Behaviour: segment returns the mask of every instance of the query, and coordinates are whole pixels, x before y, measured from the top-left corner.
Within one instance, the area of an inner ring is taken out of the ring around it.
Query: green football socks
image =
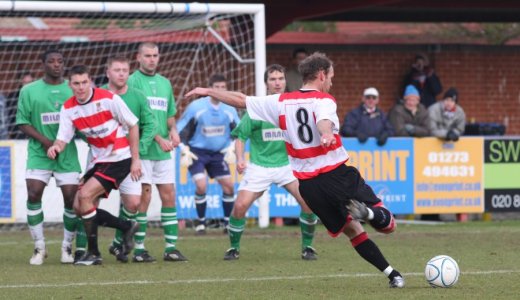
[[[240,250],[240,243],[241,237],[245,227],[246,219],[246,218],[237,219],[232,216],[230,216],[228,228],[228,233],[230,240],[231,247]]]
[[[177,212],[175,207],[161,207],[161,222],[163,229],[164,233],[165,247],[165,253],[171,252],[176,249],[176,244],[178,237],[178,227]]]
[[[119,218],[123,220],[135,220],[137,213],[131,213],[123,206],[121,206],[120,209],[119,214]],[[120,247],[122,243],[123,232],[120,229],[116,230],[115,236],[112,242],[112,245],[116,247]]]
[[[45,245],[43,231],[43,224],[44,216],[42,208],[42,203],[40,202],[35,203],[31,203],[27,200],[27,220],[31,235],[35,243],[35,247],[39,249],[44,249]]]
[[[306,213],[302,211],[299,218],[302,237],[302,250],[306,248],[307,247],[311,247],[313,242],[315,229],[317,222],[317,216],[313,213]]]
[[[138,212],[136,216],[136,219],[139,224],[139,229],[134,236],[135,244],[134,255],[138,255],[144,252],[145,250],[144,241],[146,236],[147,224],[147,216],[146,212]]]

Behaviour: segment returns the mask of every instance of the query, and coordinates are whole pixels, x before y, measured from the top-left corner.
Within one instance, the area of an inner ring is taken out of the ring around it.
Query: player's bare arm
[[[59,153],[63,151],[65,149],[66,143],[63,141],[59,140],[55,140],[52,146],[49,147],[47,151],[47,156],[52,159],[55,159]]]
[[[169,138],[171,142],[173,147],[175,147],[179,146],[180,142],[181,142],[180,137],[177,130],[176,121],[174,117],[170,117],[167,121],[168,122],[169,134]]]
[[[335,138],[333,133],[334,123],[330,120],[325,119],[323,120],[318,121],[317,126],[319,132],[321,136],[321,143],[322,147],[328,147],[336,144],[336,138]]]
[[[235,151],[237,160],[236,165],[237,171],[240,175],[241,174],[245,171],[246,167],[246,162],[244,156],[244,148],[245,143],[238,138],[235,141]]]
[[[222,102],[237,108],[246,108],[246,95],[239,92],[220,90],[215,89],[198,87],[184,95],[189,98],[193,96],[209,96],[213,98],[218,99]]]
[[[131,168],[130,172],[132,180],[137,181],[141,178],[141,163],[139,157],[139,129],[137,125],[135,125],[131,127],[130,126],[129,131],[128,138],[130,146],[130,150],[132,159]]]
[[[22,124],[24,125],[19,125],[19,129],[25,134],[41,143],[44,147],[45,150],[47,150],[52,146],[53,142],[43,135],[38,132],[32,125],[26,124]]]

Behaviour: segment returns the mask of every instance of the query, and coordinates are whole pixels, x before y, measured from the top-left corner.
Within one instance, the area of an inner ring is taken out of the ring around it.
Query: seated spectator
[[[376,137],[378,146],[381,146],[385,144],[389,136],[393,136],[393,129],[384,112],[377,107],[379,100],[379,91],[375,88],[371,87],[364,90],[361,105],[349,112],[345,117],[341,131],[341,135],[347,137],[357,137],[360,143],[364,143],[370,137]]]
[[[442,90],[442,85],[440,80],[431,66],[428,57],[424,54],[421,53],[416,55],[415,60],[411,67],[410,71],[406,75],[404,79],[403,86],[405,88],[410,84],[415,86],[418,90],[421,98],[420,99],[421,103],[427,108],[435,103],[436,103],[436,96],[440,94]]]
[[[396,136],[421,137],[430,136],[429,127],[429,119],[428,110],[419,102],[420,98],[419,91],[412,85],[408,85],[405,90],[403,100],[395,105],[390,112],[389,115],[390,122],[394,129]]]
[[[433,105],[428,108],[430,122],[429,128],[433,136],[449,141],[458,141],[459,137],[464,133],[465,125],[465,112],[458,104],[458,91],[452,87],[445,92],[442,100]]]

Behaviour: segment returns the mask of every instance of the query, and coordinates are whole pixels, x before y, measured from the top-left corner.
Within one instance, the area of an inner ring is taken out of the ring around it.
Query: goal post
[[[89,66],[96,85],[106,83],[105,68],[106,59],[113,55],[124,56],[131,59],[131,69],[135,70],[137,66],[135,59],[138,45],[142,42],[153,42],[159,44],[160,56],[158,72],[172,81],[177,107],[180,114],[189,103],[183,95],[195,86],[207,86],[208,78],[214,73],[221,73],[227,78],[229,89],[259,96],[266,94],[263,78],[266,63],[265,26],[264,4],[167,3],[142,2],[10,1],[0,0],[0,91],[9,104],[3,108],[7,125],[9,138],[14,131],[14,116],[16,111],[17,93],[21,86],[22,74],[31,73],[36,80],[43,75],[42,64],[39,56],[48,49],[54,48],[63,52],[66,63],[66,72],[72,65],[81,63]],[[0,223],[3,217],[9,220],[9,216],[2,216],[2,207],[10,207],[12,199],[16,199],[16,211],[24,210],[26,197],[24,169],[14,168],[18,177],[11,176],[13,186],[13,198],[0,200]],[[44,195],[52,202],[61,200],[61,194],[52,181]],[[45,217],[55,214],[61,220],[60,212],[51,212],[51,206],[43,201]],[[208,206],[207,218],[221,214],[221,208],[212,209]],[[13,149],[15,161],[25,158],[19,152],[20,146]],[[183,184],[187,184],[186,169],[177,174]],[[193,194],[191,190],[178,190],[178,194]],[[23,222],[25,215],[11,217]],[[152,206],[150,210],[158,212],[158,208]],[[179,216],[189,217],[182,211]],[[209,188],[208,193],[217,193]]]

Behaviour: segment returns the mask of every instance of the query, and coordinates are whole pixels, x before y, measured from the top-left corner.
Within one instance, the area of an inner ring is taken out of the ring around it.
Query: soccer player
[[[130,73],[130,63],[128,59],[123,57],[112,57],[108,59],[106,66],[107,67],[106,74],[109,82],[101,88],[107,89],[120,96],[133,114],[139,118],[138,124],[139,132],[139,155],[146,155],[149,147],[157,133],[157,124],[147,100],[146,96],[134,88],[128,86],[127,83]],[[141,196],[142,189],[140,180],[134,182],[128,175],[120,185],[119,189],[121,197],[121,203],[119,217],[124,220],[135,220]],[[123,250],[122,240],[123,232],[117,229],[115,237],[108,251],[115,256],[118,261],[124,262],[128,262],[127,254]]]
[[[235,145],[237,160],[237,172],[245,174],[238,189],[238,194],[232,211],[228,228],[231,246],[224,255],[224,260],[234,260],[239,258],[241,236],[245,227],[245,214],[255,200],[259,198],[272,183],[282,186],[295,198],[302,208],[299,219],[302,237],[302,250],[301,257],[305,260],[317,260],[316,251],[312,246],[317,218],[304,201],[298,190],[298,182],[292,172],[287,155],[282,130],[267,122],[251,119],[247,113],[241,119],[239,126],[232,131],[232,136],[236,138]],[[267,95],[284,93],[286,87],[285,70],[280,64],[269,65],[264,74],[264,81],[267,87]],[[250,147],[251,161],[247,166],[244,156],[244,145],[249,138],[251,142]]]
[[[188,168],[196,186],[195,201],[198,218],[196,228],[197,234],[204,234],[206,227],[206,208],[207,202],[206,197],[207,185],[206,170],[210,178],[215,178],[221,186],[223,193],[222,197],[225,225],[229,222],[229,217],[233,208],[234,198],[234,188],[228,164],[225,160],[223,152],[232,151],[230,133],[240,121],[236,109],[219,101],[217,97],[205,97],[196,100],[189,104],[178,123],[178,128],[183,146],[182,155],[193,155],[197,157]],[[213,74],[209,80],[209,88],[217,90],[227,91],[227,80],[222,74]]]
[[[162,205],[161,212],[161,223],[164,231],[165,247],[163,257],[164,261],[187,261],[187,259],[176,247],[178,236],[178,224],[175,197],[175,162],[171,152],[180,144],[180,138],[177,132],[175,119],[176,109],[172,86],[169,80],[161,75],[157,71],[159,60],[159,49],[157,44],[147,42],[139,45],[137,56],[139,67],[129,78],[127,85],[141,91],[146,96],[157,123],[157,134],[149,145],[146,153],[141,155],[144,170],[142,180],[142,195],[137,217],[140,227],[139,231],[136,235],[136,245],[133,258],[133,262],[152,262],[156,259],[147,252],[144,242],[146,237],[147,219],[147,212],[151,199],[151,185],[155,184],[158,190]]]
[[[124,232],[123,241],[126,248],[130,250],[133,246],[133,236],[139,227],[136,221],[124,221],[97,207],[99,197],[103,195],[107,196],[112,189],[117,189],[121,182],[130,174],[133,181],[137,181],[141,175],[141,163],[139,159],[139,134],[137,124],[137,119],[119,96],[103,89],[93,88],[88,68],[83,65],[75,65],[69,71],[69,83],[74,95],[65,102],[60,112],[59,130],[55,142],[48,148],[47,157],[54,159],[66,150],[76,131],[85,136],[87,142],[91,148],[92,158],[88,163],[81,186],[75,196],[74,208],[82,217],[88,240],[88,252],[74,264],[81,265],[99,265],[103,263],[97,244],[97,229],[98,225],[120,229]]]
[[[300,62],[299,70],[303,77],[303,87],[297,91],[260,97],[250,97],[238,92],[230,92],[199,87],[187,93],[187,97],[198,95],[215,97],[228,104],[242,108],[246,107],[251,119],[267,121],[281,128],[284,133],[289,160],[294,174],[298,179],[300,193],[307,204],[320,219],[333,237],[343,234],[349,237],[352,245],[359,255],[386,275],[390,280],[389,285],[393,288],[403,288],[405,283],[401,274],[390,266],[377,246],[368,236],[358,220],[366,221],[379,231],[389,233],[395,229],[395,222],[392,215],[365,182],[356,168],[344,165],[349,156],[342,145],[339,133],[339,122],[335,99],[327,92],[331,89],[334,72],[332,61],[321,53],[315,53]]]
[[[42,208],[42,194],[51,177],[54,176],[57,185],[61,190],[64,202],[64,212],[63,216],[64,230],[64,238],[62,243],[61,258],[61,263],[73,263],[72,244],[78,226],[82,227],[81,221],[77,218],[73,210],[74,195],[77,191],[81,169],[78,159],[77,149],[74,142],[55,160],[49,159],[46,154],[47,149],[51,146],[57,135],[59,122],[59,112],[62,105],[72,94],[67,82],[63,77],[64,69],[64,58],[62,53],[55,49],[51,49],[42,54],[41,58],[43,65],[44,75],[41,79],[26,85],[20,90],[16,123],[21,131],[29,137],[26,173],[26,183],[28,196],[27,205],[27,218],[30,231],[35,244],[34,253],[30,260],[30,265],[41,265],[47,255],[44,238],[43,227],[44,216]],[[85,250],[86,236],[78,234],[76,242],[78,254]],[[82,232],[80,227],[78,232]]]

